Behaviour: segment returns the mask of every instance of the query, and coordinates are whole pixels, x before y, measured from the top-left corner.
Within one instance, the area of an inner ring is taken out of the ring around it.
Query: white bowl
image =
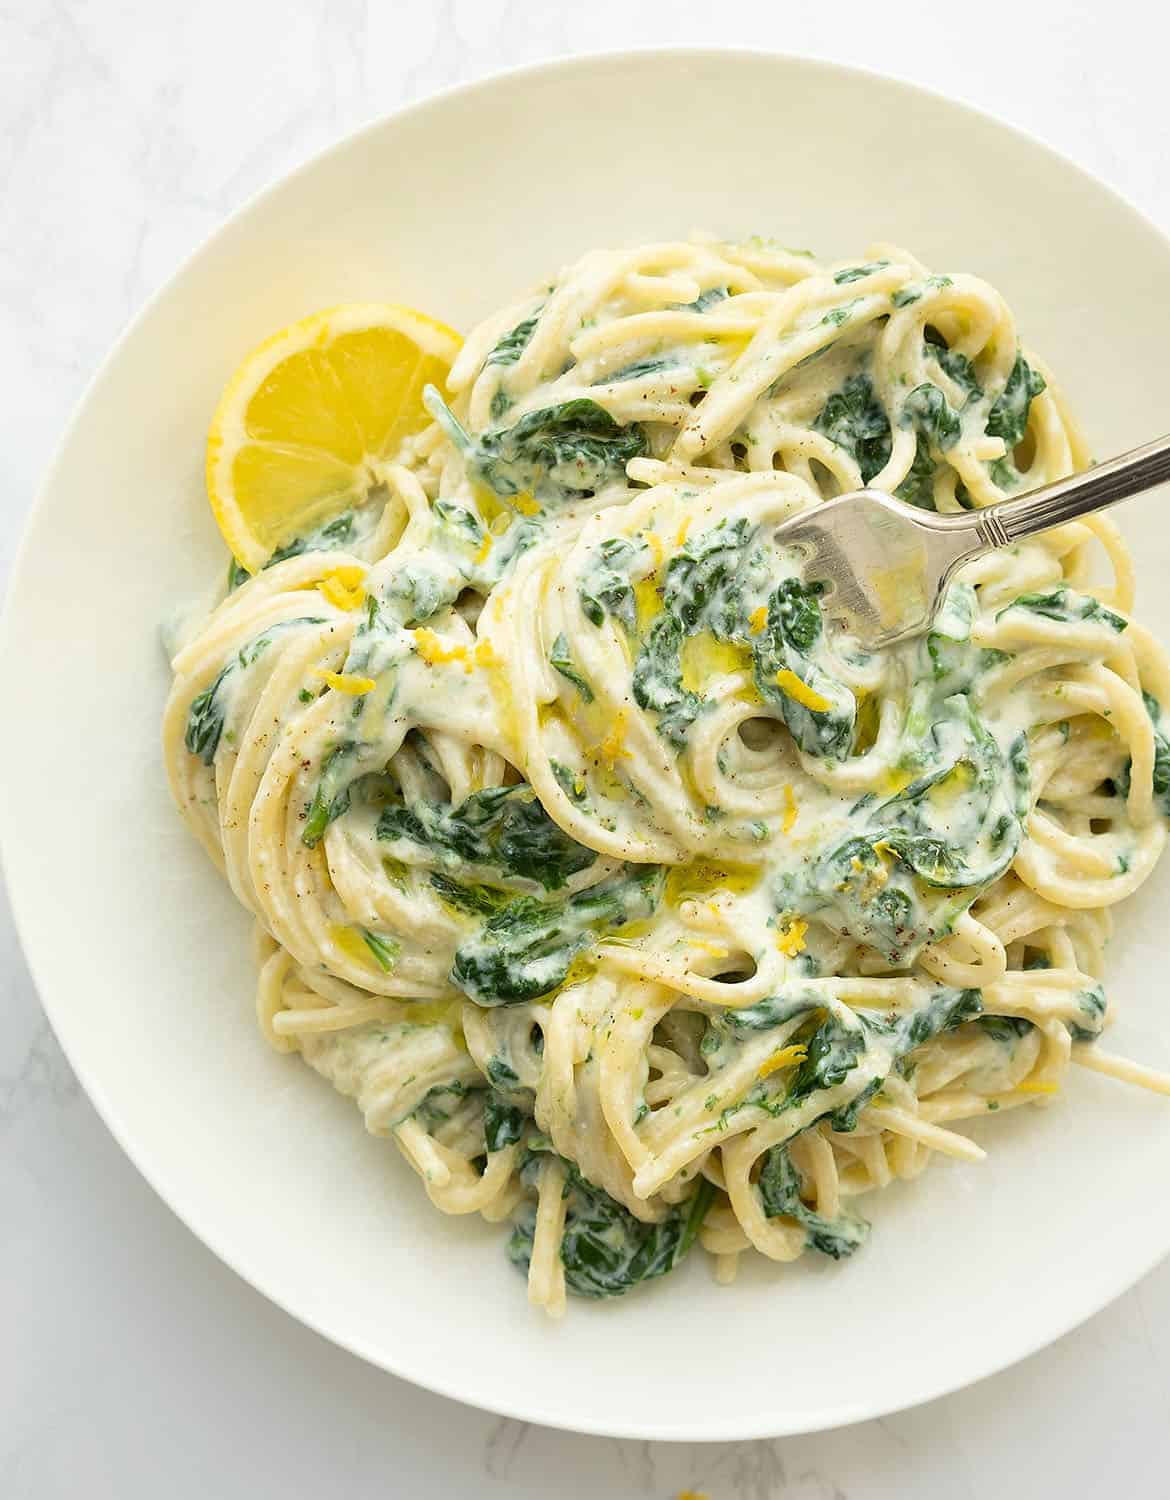
[[[848,1266],[751,1267],[734,1288],[717,1288],[700,1256],[670,1278],[612,1305],[574,1304],[560,1327],[530,1312],[497,1228],[437,1215],[390,1144],[365,1136],[358,1114],[305,1067],[269,1052],[254,1026],[246,920],[168,803],[157,726],[168,679],[156,626],[178,598],[200,591],[225,558],[203,497],[202,440],[218,391],[240,356],[265,334],[316,308],[350,299],[402,299],[464,328],[527,283],[589,247],[681,235],[698,226],[733,235],[763,232],[833,257],[861,252],[871,238],[900,240],[937,269],[975,269],[1005,292],[1029,340],[1058,370],[1101,455],[1163,430],[1170,245],[1111,192],[1048,150],[961,106],[877,76],[788,58],[727,52],[642,53],[543,66],[454,91],[383,120],[295,173],[228,222],[141,315],[104,365],[71,425],[30,524],[6,611],[4,679],[7,730],[0,740],[0,820],[15,911],[42,998],[69,1058],[105,1121],[149,1181],[198,1236],[263,1293],[342,1346],[428,1388],[522,1419],[636,1438],[733,1439],[798,1432],[874,1416],[947,1392],[1040,1348],[1128,1287],[1170,1248],[1170,1196],[1159,1190],[1170,1154],[1170,1104],[1096,1076],[1078,1076],[1054,1107],[1015,1113],[976,1132],[992,1153],[984,1167],[935,1166],[924,1179],[869,1199],[876,1233]],[[1124,913],[1109,967],[1119,1019],[1110,1045],[1166,1067],[1165,869]],[[1138,535],[1139,613],[1170,638],[1170,526],[1157,499],[1134,501],[1122,519]]]

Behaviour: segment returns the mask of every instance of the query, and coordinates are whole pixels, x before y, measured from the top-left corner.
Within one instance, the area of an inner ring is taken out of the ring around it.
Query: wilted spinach
[[[1152,788],[1155,802],[1165,817],[1170,817],[1170,740],[1162,730],[1163,711],[1157,699],[1143,690],[1143,701],[1154,730],[1154,758],[1152,774]],[[1128,757],[1117,782],[1117,789],[1120,795],[1128,796],[1131,782],[1132,762]]]
[[[1005,755],[962,692],[938,699],[951,673],[949,667],[938,684],[923,680],[916,689],[909,718],[917,735],[904,760],[920,771],[905,788],[881,802],[864,800],[868,813],[860,828],[827,850],[805,870],[782,878],[775,894],[779,908],[818,915],[878,951],[891,963],[910,962],[924,944],[945,935],[978,893],[1008,867],[1018,848],[1028,803],[1027,739],[1019,735]]]
[[[193,699],[188,714],[184,742],[189,753],[196,755],[208,766],[212,765],[222,736],[228,707],[228,684],[233,675],[252,666],[275,638],[288,629],[325,623],[324,617],[302,617],[276,623],[242,646],[222,668],[208,688]]]
[[[586,703],[594,702],[594,694],[589,684],[577,670],[573,662],[566,635],[562,632],[554,640],[549,656],[550,663],[557,672],[575,687],[582,700]]]
[[[715,1194],[714,1187],[703,1178],[690,1199],[670,1210],[662,1221],[646,1224],[581,1175],[573,1163],[565,1162],[567,1176],[565,1229],[560,1250],[567,1288],[576,1295],[597,1300],[620,1296],[644,1282],[670,1272],[682,1261],[694,1242]],[[534,1233],[534,1214],[530,1203],[521,1211],[508,1246],[509,1260],[526,1270],[531,1258]]]
[[[1046,593],[1035,592],[1022,594],[998,612],[997,619],[1012,609],[1022,609],[1062,623],[1087,622],[1106,626],[1119,633],[1128,627],[1124,617],[1109,609],[1093,596],[1077,593],[1063,584]]]
[[[812,656],[824,630],[819,598],[824,586],[790,577],[781,580],[769,600],[765,628],[751,639],[755,682],[762,697],[776,708],[801,749],[811,755],[843,760],[851,748],[857,705],[851,692],[814,662]],[[824,708],[811,708],[785,690],[779,675],[786,671],[793,674],[816,697],[824,701]]]
[[[582,397],[525,414],[511,427],[490,430],[474,438],[463,428],[433,386],[426,387],[426,404],[461,452],[469,472],[500,497],[527,493],[552,506],[592,495],[606,485],[623,479],[627,462],[648,452],[647,438],[638,424],[622,425],[594,400]]]
[[[659,866],[632,867],[559,902],[541,902],[528,897],[517,897],[492,915],[457,948],[450,980],[482,1006],[517,1004],[547,994],[563,983],[574,957],[607,930],[653,914],[661,894],[663,879]]]
[[[526,1113],[504,1095],[493,1089],[488,1092],[484,1107],[484,1132],[486,1148],[490,1152],[496,1152],[520,1140],[528,1120]]]
[[[958,441],[961,431],[961,423],[958,415],[951,407],[940,388],[928,382],[923,382],[910,391],[903,403],[903,414],[919,434],[944,452]]]
[[[538,321],[539,310],[522,321],[501,337],[485,359],[485,366],[515,364],[530,341]]]
[[[814,428],[846,451],[858,465],[864,483],[868,483],[888,462],[892,447],[889,420],[868,376],[859,372],[848,378],[839,391],[832,394],[813,423]]]
[[[704,704],[701,695],[683,686],[681,652],[686,637],[707,629],[720,642],[742,638],[742,603],[745,579],[754,573],[762,578],[763,559],[750,554],[755,533],[745,518],[724,519],[687,542],[668,563],[662,590],[662,611],[656,617],[635,662],[632,678],[633,695],[638,706],[658,713],[657,731],[679,749],[685,744],[687,732]]]
[[[561,889],[569,877],[587,868],[597,858],[594,852],[577,843],[554,823],[527,784],[486,788],[468,796],[462,804],[427,802],[391,805],[382,811],[377,826],[378,838],[390,842],[407,841],[420,846],[452,870],[467,864],[494,867],[506,875],[532,880],[549,890]]]
[[[636,604],[629,571],[638,555],[634,544],[621,536],[603,540],[595,550],[589,569],[579,581],[579,599],[586,618],[595,626],[601,626],[607,613],[618,620],[632,636],[637,628]]]
[[[795,1219],[805,1230],[808,1247],[837,1260],[848,1257],[866,1240],[870,1229],[869,1223],[859,1216],[844,1212],[829,1220],[820,1215],[806,1205],[800,1195],[800,1177],[791,1161],[787,1144],[781,1144],[771,1148],[766,1157],[757,1182],[765,1214],[769,1217],[783,1216]]]
[[[986,431],[988,435],[1002,438],[1009,452],[1021,441],[1027,426],[1029,412],[1032,400],[1046,389],[1046,383],[1042,375],[1030,367],[1022,355],[1018,353],[1003,391],[992,407],[987,420]]]

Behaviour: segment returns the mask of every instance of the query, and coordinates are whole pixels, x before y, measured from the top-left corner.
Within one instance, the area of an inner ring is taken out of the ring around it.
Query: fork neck
[[[1111,506],[1170,479],[1170,435],[1133,449],[1104,463],[1031,492],[971,514],[982,550],[1003,547],[1067,522]]]

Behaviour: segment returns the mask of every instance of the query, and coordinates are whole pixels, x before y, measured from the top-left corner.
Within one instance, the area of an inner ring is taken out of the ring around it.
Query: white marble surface
[[[569,1436],[479,1414],[418,1391],[358,1363],[293,1323],[235,1278],[174,1219],[123,1158],[79,1090],[42,1015],[0,894],[0,1495],[6,1500],[299,1496],[671,1497],[689,1486],[717,1500],[980,1500],[1163,1492],[1152,1478],[1170,1457],[1170,1263],[1076,1333],[1019,1367],[962,1394],[884,1421],[808,1438],[732,1445],[635,1444]],[[70,409],[118,329],[225,214],[262,185],[357,124],[441,86],[555,53],[660,43],[753,44],[861,64],[907,77],[999,113],[1073,155],[1170,228],[1170,159],[1164,151],[1164,56],[1170,25],[1147,0],[985,0],[980,7],[881,7],[868,0],[746,0],[716,13],[702,0],[660,5],[628,0],[200,0],[0,0],[0,329],[0,585],[8,574],[23,516]]]

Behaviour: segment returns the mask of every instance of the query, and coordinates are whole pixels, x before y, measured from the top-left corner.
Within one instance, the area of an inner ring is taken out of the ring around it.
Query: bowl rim
[[[649,1441],[736,1442],[809,1434],[895,1414],[968,1388],[1035,1355],[1102,1311],[1170,1255],[1170,1241],[1141,1258],[1136,1271],[1130,1266],[1101,1279],[1091,1301],[1058,1318],[1022,1348],[985,1358],[981,1365],[899,1397],[892,1405],[881,1398],[829,1406],[794,1423],[755,1416],[697,1432],[689,1427],[589,1419],[588,1412],[570,1422],[545,1410],[538,1391],[526,1402],[468,1394],[449,1381],[410,1372],[409,1362],[328,1329],[325,1316],[294,1307],[283,1295],[264,1286],[262,1275],[221,1242],[220,1229],[204,1224],[201,1211],[185,1203],[181,1185],[162,1179],[121,1118],[119,1107],[71,1049],[65,1012],[42,981],[43,966],[25,937],[33,926],[33,896],[27,891],[10,841],[7,818],[0,814],[0,872],[7,889],[15,930],[38,998],[59,1046],[103,1125],[157,1198],[212,1254],[257,1293],[310,1331],[378,1370],[438,1396],[501,1417],[591,1436]],[[21,526],[0,608],[0,662],[4,659],[15,631],[15,585],[25,572],[39,522],[84,412],[111,367],[177,281],[223,235],[267,201],[332,158],[373,137],[397,121],[441,110],[451,100],[489,93],[513,80],[632,65],[667,65],[687,60],[716,63],[774,61],[825,75],[865,80],[921,97],[1004,132],[1088,181],[1170,250],[1170,234],[1140,210],[1125,194],[1044,138],[995,113],[908,78],[866,66],[770,47],[724,47],[689,44],[562,52],[518,65],[497,68],[473,79],[444,86],[381,113],[268,180],[222,218],[177,263],[129,317],[83,387],[65,422]],[[7,807],[15,777],[0,773],[0,809]],[[0,737],[0,771],[9,772],[7,742]]]

